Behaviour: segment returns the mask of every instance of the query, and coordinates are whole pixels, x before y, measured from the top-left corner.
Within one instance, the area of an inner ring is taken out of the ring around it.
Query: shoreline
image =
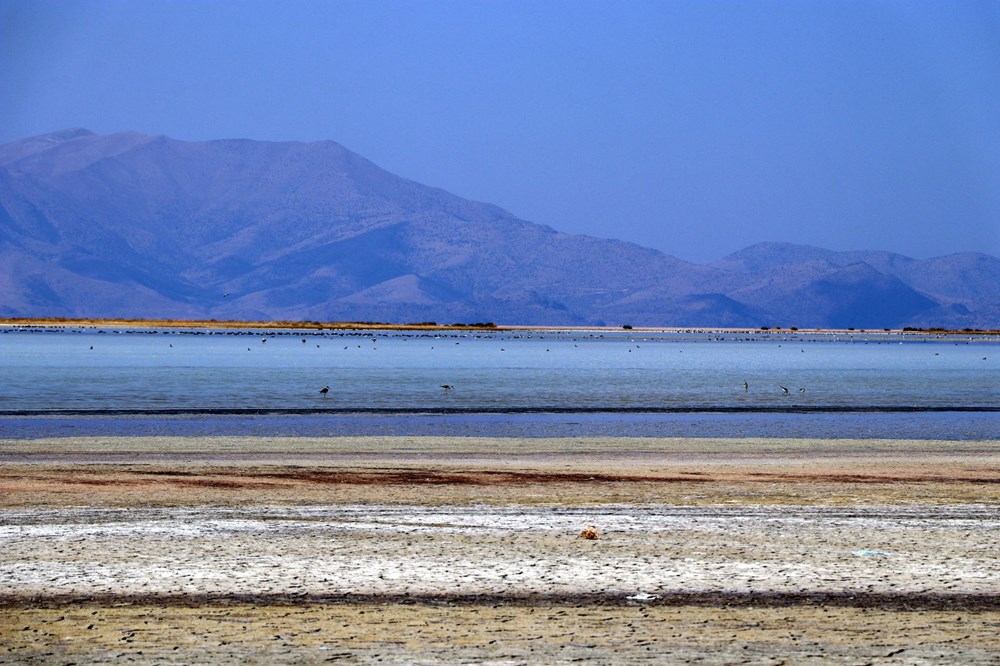
[[[996,441],[667,438],[525,438],[402,436],[366,437],[267,437],[245,436],[171,437],[94,437],[0,440],[0,507],[70,507],[217,506],[404,505],[435,507],[475,504],[495,506],[602,506],[621,503],[648,506],[776,505],[833,507],[855,504],[913,505],[1000,504],[1000,447]]]
[[[683,327],[609,326],[556,326],[480,323],[439,324],[435,322],[409,323],[357,322],[203,320],[103,318],[0,318],[0,328],[47,329],[92,328],[160,328],[205,330],[216,329],[259,330],[374,331],[381,330],[404,331],[477,331],[500,332],[525,331],[556,332],[598,332],[727,334],[872,335],[963,335],[981,337],[1000,337],[1000,329],[967,329],[917,328],[892,329],[878,328],[839,329],[771,326],[753,327]]]
[[[158,455],[196,450],[219,453],[254,450],[259,453],[281,455],[298,452],[355,454],[360,455],[404,453],[419,455],[444,452],[456,457],[488,451],[501,455],[512,453],[548,453],[565,456],[596,452],[615,456],[644,451],[666,454],[713,453],[728,456],[747,454],[762,456],[774,453],[819,457],[832,453],[867,453],[894,452],[905,455],[953,450],[966,453],[977,452],[1000,456],[1000,439],[964,440],[941,439],[778,437],[631,437],[584,436],[532,438],[524,437],[445,436],[426,435],[266,436],[209,435],[192,437],[163,435],[146,436],[95,435],[83,437],[45,438],[28,440],[0,438],[0,456],[17,451],[28,453],[54,447],[62,451],[72,451],[149,453]]]
[[[228,436],[197,437],[97,436],[90,437],[0,440],[0,506],[140,506],[146,504],[222,505],[383,503],[440,505],[465,503],[582,505],[630,502],[704,506],[719,501],[753,504],[835,505],[861,501],[867,503],[932,502],[937,503],[1000,502],[1000,451],[995,440],[973,441],[835,439],[566,437],[532,438],[403,436],[287,437]]]

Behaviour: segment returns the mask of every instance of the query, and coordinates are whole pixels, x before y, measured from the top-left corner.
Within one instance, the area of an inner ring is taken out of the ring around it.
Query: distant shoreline
[[[405,323],[363,322],[269,321],[98,318],[19,318],[0,318],[0,327],[47,328],[69,328],[73,327],[96,328],[108,327],[149,328],[174,328],[264,330],[388,330],[411,331],[616,331],[631,331],[637,333],[730,333],[757,334],[780,333],[828,335],[898,335],[902,334],[1000,336],[1000,329],[905,328],[901,329],[867,328],[834,329],[768,326],[756,327],[678,327],[501,325],[489,322],[441,324],[436,322]]]

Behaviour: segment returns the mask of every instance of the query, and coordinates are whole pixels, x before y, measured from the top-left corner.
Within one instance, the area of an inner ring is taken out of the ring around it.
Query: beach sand
[[[340,438],[226,438],[73,438],[0,442],[0,663],[84,663],[124,656],[144,663],[314,663],[336,660],[365,663],[630,663],[646,661],[716,663],[1000,663],[1000,443],[863,440]],[[591,525],[601,538],[578,538]]]

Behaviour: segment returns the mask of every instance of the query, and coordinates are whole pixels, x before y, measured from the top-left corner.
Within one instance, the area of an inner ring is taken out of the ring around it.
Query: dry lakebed
[[[141,663],[699,663],[1000,664],[1000,444],[962,441],[601,438],[537,439],[410,437],[250,438],[93,437],[0,441],[0,663],[92,663],[122,658]]]

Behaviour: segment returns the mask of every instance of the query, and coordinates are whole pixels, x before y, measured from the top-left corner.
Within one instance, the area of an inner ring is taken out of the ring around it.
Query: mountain
[[[992,327],[1000,326],[1000,260],[984,255],[966,254],[921,261],[887,253],[844,253],[784,244],[759,244],[710,265],[696,265],[632,243],[564,233],[519,219],[496,206],[472,201],[395,176],[334,142],[181,141],[131,132],[103,135],[75,128],[0,145],[0,316],[141,317],[335,321],[476,322],[570,325],[746,326],[775,325],[858,327],[921,325]]]
[[[735,253],[712,265],[729,275],[729,293],[735,298],[755,303],[780,321],[787,321],[805,310],[803,302],[824,312],[828,321],[842,323],[853,321],[855,327],[876,327],[889,320],[900,326],[964,328],[996,328],[1000,320],[1000,259],[980,253],[961,253],[922,261],[885,251],[838,252],[819,248],[785,243],[761,243]],[[821,305],[825,298],[829,300],[827,308]]]

